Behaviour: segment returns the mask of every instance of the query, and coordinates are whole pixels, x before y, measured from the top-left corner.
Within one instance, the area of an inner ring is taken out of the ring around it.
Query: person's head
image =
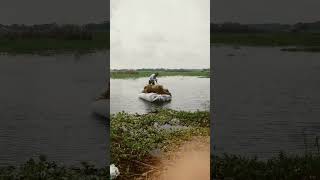
[[[155,76],[158,76],[158,72],[157,73],[156,71]]]

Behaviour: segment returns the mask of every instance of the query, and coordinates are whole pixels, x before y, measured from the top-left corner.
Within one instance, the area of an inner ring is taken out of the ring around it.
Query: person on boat
[[[158,73],[157,72],[153,74],[149,77],[149,84],[151,85],[155,85],[156,82],[157,84],[157,79]]]

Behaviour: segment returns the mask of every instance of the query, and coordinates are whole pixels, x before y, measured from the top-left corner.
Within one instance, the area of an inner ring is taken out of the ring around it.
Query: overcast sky
[[[245,23],[286,23],[307,22],[320,21],[320,0],[211,0],[212,20],[210,21],[217,22],[232,21],[236,22]]]
[[[210,0],[111,0],[111,36],[110,63],[112,69],[135,68],[209,68],[210,46],[209,44],[210,38],[209,24],[210,20]]]
[[[61,23],[82,24],[90,22],[100,22],[106,20],[109,16],[109,0],[1,0],[0,9],[0,24],[31,24],[50,23],[54,22]]]

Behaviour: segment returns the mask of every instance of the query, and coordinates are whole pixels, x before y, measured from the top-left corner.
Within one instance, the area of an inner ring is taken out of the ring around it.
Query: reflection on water
[[[292,153],[303,153],[305,150],[305,139],[310,149],[314,144],[315,136],[320,136],[320,123],[319,119],[320,115],[320,69],[320,53],[309,53],[303,52],[299,53],[283,52],[276,48],[266,48],[244,47],[238,49],[234,49],[230,47],[212,47],[212,62],[215,67],[215,94],[216,118],[212,126],[215,128],[213,137],[216,145],[217,152],[226,152],[247,155],[257,155],[262,158],[269,157],[282,150]],[[228,54],[234,54],[230,57]]]
[[[44,56],[28,55],[6,56],[0,56],[0,80],[1,84],[0,95],[0,165],[15,164],[24,162],[31,157],[41,154],[47,155],[49,159],[67,164],[76,164],[81,161],[89,161],[101,166],[106,163],[107,124],[105,119],[99,119],[91,114],[91,104],[96,96],[102,91],[105,85],[106,69],[106,53],[102,52],[97,53],[82,55],[76,58],[72,55],[62,55]]]
[[[168,108],[172,109],[189,111],[204,110],[209,110],[210,92],[210,78],[186,77],[181,77],[177,76],[175,77],[160,77],[158,82],[168,89],[172,94],[172,101],[165,103],[151,103],[144,100],[138,98],[138,95],[146,84],[149,78],[129,79],[111,79],[111,113],[115,113],[123,111],[131,113],[147,113],[152,111],[158,108]]]

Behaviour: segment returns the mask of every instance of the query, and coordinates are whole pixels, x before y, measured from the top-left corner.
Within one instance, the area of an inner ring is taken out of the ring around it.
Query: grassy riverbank
[[[31,159],[25,163],[19,166],[0,167],[0,180],[7,180],[24,179],[28,180],[37,179],[46,179],[50,180],[61,179],[75,180],[84,179],[93,179],[97,180],[102,179],[109,179],[109,167],[99,168],[95,168],[94,166],[84,162],[82,164],[80,167],[70,167],[64,166],[52,161],[48,161],[45,156],[40,156],[39,159]]]
[[[148,77],[152,74],[156,72],[160,73],[159,74],[159,77],[172,76],[193,76],[206,77],[210,77],[210,71],[209,69],[201,70],[196,70],[198,69],[193,70],[183,69],[173,70],[169,69],[165,70],[156,70],[158,69],[152,70],[146,70],[140,69],[142,70],[111,70],[111,78],[116,79],[126,79],[133,78],[131,79],[143,77]]]
[[[279,153],[279,155],[274,157],[267,160],[259,160],[256,158],[250,158],[232,155],[226,155],[219,157],[212,157],[211,161],[212,175],[211,179],[224,179],[243,180],[241,179],[253,180],[257,179],[262,180],[276,179],[287,180],[297,179],[302,180],[313,180],[320,179],[320,158],[319,154],[308,154],[303,156],[299,156],[287,155],[284,153]]]
[[[320,158],[319,154],[309,154],[302,156],[287,155],[283,153],[279,153],[278,155],[267,160],[259,160],[255,158],[250,158],[233,155],[211,156],[211,179],[225,179],[240,180],[244,179],[253,180],[257,179],[262,180],[276,179],[287,180],[297,179],[310,180],[315,180],[320,178]],[[70,180],[87,179],[109,179],[109,167],[99,168],[84,162],[79,167],[65,166],[55,162],[47,160],[45,156],[41,156],[37,159],[31,159],[25,163],[18,166],[14,166],[0,167],[0,179],[53,179],[66,179]],[[137,168],[142,171],[145,171],[152,167],[156,160],[150,161],[151,157],[147,159],[127,161],[130,164],[125,164],[125,167],[132,168],[130,172],[133,173],[138,173],[132,169]],[[132,174],[121,171],[122,175],[118,179],[125,179],[129,177],[133,180],[135,176],[139,177],[140,174]],[[116,154],[116,156],[125,156],[125,154]],[[127,157],[132,157],[128,153]]]
[[[72,51],[81,52],[88,52],[92,51],[97,50],[109,49],[109,37],[108,33],[95,33],[92,35],[92,39],[74,39],[52,38],[15,38],[11,39],[7,38],[0,38],[0,52],[4,53],[15,54],[38,54],[52,52],[74,52]]]
[[[214,45],[220,45],[218,44],[226,45],[241,46],[239,45],[252,46],[283,46],[281,47],[289,46],[293,46],[297,48],[284,49],[282,50],[295,51],[305,51],[320,52],[320,33],[291,33],[286,33],[215,33],[211,34],[211,44]]]
[[[119,179],[133,179],[138,177],[155,165],[159,160],[153,152],[157,152],[160,153],[169,151],[176,148],[181,144],[191,139],[195,136],[208,136],[210,133],[210,119],[209,112],[189,112],[169,110],[160,110],[159,112],[142,115],[129,114],[124,112],[112,115],[111,116],[111,163],[115,164],[119,169],[121,174],[120,174]],[[167,126],[171,125],[173,129],[165,129],[163,125]]]

